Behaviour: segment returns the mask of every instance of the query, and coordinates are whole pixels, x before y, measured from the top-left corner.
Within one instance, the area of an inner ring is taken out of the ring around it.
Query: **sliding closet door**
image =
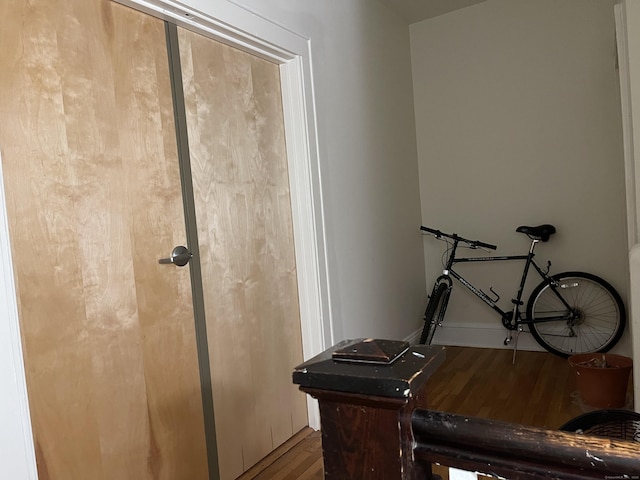
[[[169,256],[173,246],[186,243],[164,27],[163,22],[105,0],[2,0],[0,8],[0,138],[30,406],[40,479],[62,480],[138,480],[142,479],[199,480],[208,478],[201,393],[198,370],[189,269],[159,264],[157,259]]]
[[[307,424],[306,398],[291,382],[292,368],[302,361],[301,334],[293,237],[279,70],[276,65],[180,28],[179,38],[196,214],[203,279],[220,470],[222,480],[235,478]]]

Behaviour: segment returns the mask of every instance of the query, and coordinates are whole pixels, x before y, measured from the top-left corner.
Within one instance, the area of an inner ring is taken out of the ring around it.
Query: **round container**
[[[577,388],[584,403],[594,408],[617,408],[625,406],[630,373],[632,368],[632,359],[628,357],[606,353],[590,353],[573,355],[568,359],[570,364],[576,371]],[[596,366],[602,363],[603,357],[607,367]]]

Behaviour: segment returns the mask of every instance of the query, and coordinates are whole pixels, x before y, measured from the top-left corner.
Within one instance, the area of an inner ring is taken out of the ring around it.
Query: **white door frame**
[[[183,2],[168,0],[113,0],[120,3],[195,31],[273,62],[280,66],[287,152],[288,157],[298,280],[303,352],[304,358],[308,359],[323,351],[326,346],[334,343],[331,318],[324,222],[313,86],[310,40],[228,0],[190,0]],[[0,477],[30,480],[38,480],[21,344],[18,312],[1,167],[0,162],[0,291],[3,299],[0,303],[0,428]],[[308,397],[309,426],[318,429],[320,424],[317,403]]]
[[[31,427],[19,325],[18,309],[8,229],[8,223],[0,150],[0,478],[11,478],[29,480],[37,480],[37,474],[34,444]]]
[[[638,210],[637,203],[638,194],[636,190],[638,186],[637,177],[638,173],[635,163],[633,122],[631,108],[632,104],[631,95],[631,83],[629,67],[629,55],[627,37],[627,27],[626,0],[614,5],[619,76],[620,80],[623,142],[625,169],[628,240],[629,250],[639,242]]]

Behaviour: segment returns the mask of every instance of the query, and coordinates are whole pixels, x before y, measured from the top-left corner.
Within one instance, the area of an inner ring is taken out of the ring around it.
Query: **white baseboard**
[[[417,344],[419,342],[422,331],[422,326],[421,328],[412,333],[408,336],[404,338],[404,342],[405,341],[412,345]]]
[[[507,330],[499,326],[480,324],[469,322],[448,323],[441,327],[437,327],[432,344],[436,345],[453,346],[461,346],[483,348],[494,348],[498,349],[513,348],[513,344],[515,337],[509,345],[505,346],[504,341],[508,333]],[[521,332],[518,339],[518,349],[526,351],[545,351],[533,338],[529,332]],[[422,331],[422,327],[409,335],[405,340],[413,344],[418,342]]]

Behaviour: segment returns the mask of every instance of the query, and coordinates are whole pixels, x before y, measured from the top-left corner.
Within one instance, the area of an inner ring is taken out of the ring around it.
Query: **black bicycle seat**
[[[534,227],[526,226],[519,226],[516,230],[517,232],[526,234],[531,238],[539,240],[543,242],[547,242],[552,234],[556,232],[555,226],[548,224],[538,226]]]

